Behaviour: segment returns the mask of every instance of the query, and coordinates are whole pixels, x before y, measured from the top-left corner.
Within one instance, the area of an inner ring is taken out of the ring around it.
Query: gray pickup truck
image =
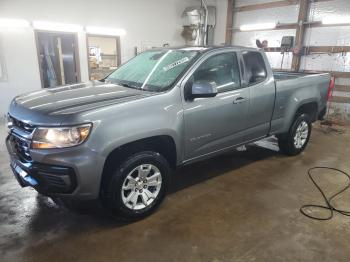
[[[128,218],[140,218],[153,212],[164,198],[168,187],[171,171],[178,166],[205,159],[257,140],[273,135],[277,136],[281,151],[289,155],[295,155],[303,151],[308,142],[313,122],[324,116],[332,81],[329,74],[310,74],[273,72],[263,51],[251,48],[237,47],[186,47],[182,48],[153,49],[142,53],[129,61],[101,81],[75,84],[33,92],[15,97],[11,103],[8,116],[8,135],[6,142],[11,159],[11,167],[20,185],[33,187],[42,194],[63,199],[79,200],[100,199],[111,211]]]

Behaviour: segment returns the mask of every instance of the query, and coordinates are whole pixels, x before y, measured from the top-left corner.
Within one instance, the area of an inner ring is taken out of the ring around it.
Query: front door
[[[248,88],[241,88],[240,73],[237,61],[237,56],[235,52],[224,52],[210,55],[198,66],[188,78],[184,87],[184,92],[185,96],[183,104],[184,110],[185,134],[185,160],[189,160],[215,152],[242,142],[242,132],[245,128],[250,96]],[[218,93],[216,97],[208,98],[198,98],[190,100],[186,99],[186,93],[193,83],[199,81],[207,81],[217,86]]]

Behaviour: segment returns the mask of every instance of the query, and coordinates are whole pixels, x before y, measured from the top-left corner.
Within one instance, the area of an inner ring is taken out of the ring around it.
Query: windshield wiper
[[[117,84],[121,86],[130,88],[137,89],[141,90],[141,88],[137,86],[131,85],[130,84],[117,82]]]
[[[142,90],[140,87],[133,85],[123,82],[118,82],[120,81],[109,79],[105,79],[108,80],[113,83],[124,87],[135,89]]]

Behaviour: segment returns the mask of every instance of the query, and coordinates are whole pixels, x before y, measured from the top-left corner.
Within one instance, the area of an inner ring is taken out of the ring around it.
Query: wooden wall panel
[[[226,24],[226,28],[225,43],[226,45],[230,45],[232,44],[233,32],[232,27],[233,29],[233,17],[234,13],[233,12],[234,4],[234,0],[227,0],[227,11]]]

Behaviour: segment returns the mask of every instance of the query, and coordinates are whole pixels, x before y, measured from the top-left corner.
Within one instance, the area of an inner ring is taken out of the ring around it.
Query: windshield
[[[114,82],[123,86],[155,92],[160,92],[168,90],[177,79],[185,70],[198,54],[198,51],[180,50],[153,50],[144,52],[132,59],[112,73],[105,79],[108,81]]]

